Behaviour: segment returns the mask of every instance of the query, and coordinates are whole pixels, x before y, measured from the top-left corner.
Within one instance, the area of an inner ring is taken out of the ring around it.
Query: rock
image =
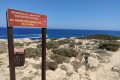
[[[116,64],[116,65],[112,67],[112,71],[114,71],[120,73],[120,63],[118,64]]]
[[[14,42],[19,43],[24,43],[22,39],[14,39]]]
[[[78,68],[78,73],[82,75],[83,76],[85,74],[86,70],[85,71],[85,66],[80,66],[82,67]]]
[[[80,62],[81,62],[83,65],[86,61],[84,57],[84,54]]]
[[[90,68],[94,69],[98,68],[99,64],[99,60],[96,58],[90,56],[89,55],[88,60],[87,66]]]
[[[33,43],[29,44],[31,45],[24,47],[27,48],[37,48],[37,45],[39,44]]]
[[[96,76],[95,72],[94,72],[90,70],[86,72],[86,78],[89,80],[96,80]]]
[[[70,63],[74,61],[75,61],[75,57],[71,57],[70,59]]]
[[[79,73],[75,73],[71,75],[72,76],[67,77],[67,80],[81,80],[80,77]]]
[[[99,57],[98,53],[90,53],[90,56],[95,58]]]
[[[54,70],[56,71],[48,70],[46,73],[47,80],[64,80],[62,79],[66,78],[66,71],[62,70],[59,68],[58,69]]]
[[[61,45],[57,48],[69,48],[69,44],[62,44],[64,45]]]
[[[24,38],[23,41],[24,42],[29,43],[34,42],[32,40],[28,38]]]
[[[111,61],[109,57],[106,56],[101,58],[101,62],[106,63],[110,62]]]
[[[61,65],[59,66],[64,66],[64,67],[66,71],[66,72],[71,73],[75,72],[74,69],[74,67],[69,63],[64,63]]]
[[[75,43],[79,43],[79,39],[75,39]]]
[[[51,39],[47,39],[46,42],[52,41],[51,40]]]

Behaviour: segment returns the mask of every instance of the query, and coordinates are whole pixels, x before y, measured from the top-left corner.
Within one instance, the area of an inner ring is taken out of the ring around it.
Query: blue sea
[[[79,30],[65,29],[47,29],[47,35],[46,33],[48,39],[49,38],[61,38],[76,37],[80,37],[96,34],[106,34],[116,36],[120,36],[120,31],[116,31],[104,30]],[[37,39],[41,39],[41,35],[42,37],[41,33],[41,29],[37,28],[14,28],[13,32],[14,30],[14,38],[26,38]],[[7,28],[3,27],[0,27],[0,40],[2,38],[3,39],[7,39]]]

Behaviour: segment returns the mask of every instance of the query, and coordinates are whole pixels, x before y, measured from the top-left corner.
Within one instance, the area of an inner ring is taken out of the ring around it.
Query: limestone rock
[[[90,56],[89,58],[88,56],[88,61],[87,66],[90,68],[98,68],[99,64],[99,60],[96,58]]]
[[[112,67],[112,70],[116,72],[120,73],[120,63]]]
[[[28,38],[24,38],[23,41],[24,42],[29,43],[30,42],[34,42],[32,40]]]
[[[65,71],[60,69],[61,68],[56,69],[55,71],[49,70],[45,73],[47,73],[46,76],[47,74],[46,78],[47,76],[47,80],[64,80],[62,79],[66,78],[66,72]]]
[[[37,48],[37,45],[39,44],[33,43],[31,44],[30,45],[25,47],[26,48]]]
[[[66,72],[71,73],[75,72],[73,66],[69,63],[63,63],[62,66],[63,64],[66,68]]]
[[[67,77],[67,80],[81,80],[80,77],[79,73],[75,73],[73,74],[69,77]]]

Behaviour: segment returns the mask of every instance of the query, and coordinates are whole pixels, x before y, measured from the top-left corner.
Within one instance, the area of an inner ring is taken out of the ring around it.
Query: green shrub
[[[59,39],[57,38],[51,38],[52,41]]]
[[[41,48],[42,46],[42,44],[38,44],[37,47],[37,48]]]
[[[91,35],[86,37],[82,37],[82,38],[89,39],[96,39],[109,40],[116,40],[120,39],[120,37],[112,36],[113,35],[100,34],[94,34],[96,35]]]
[[[74,47],[76,45],[82,45],[82,42],[75,43],[77,42],[73,41],[69,43],[69,44],[70,47]]]
[[[29,42],[24,42],[25,45],[28,46],[33,43]]]
[[[55,62],[47,62],[47,66],[49,69],[54,71],[54,70],[58,68],[58,64]]]
[[[59,64],[63,63],[64,60],[65,62],[66,57],[60,55],[54,54],[53,53],[50,57],[51,59],[55,61],[55,62]]]
[[[14,45],[16,47],[23,47],[24,45],[24,43],[15,42]]]
[[[109,42],[105,42],[100,44],[99,47],[101,49],[105,49],[109,51],[117,51],[119,49],[120,45],[118,42],[114,41],[110,42],[109,40]]]
[[[77,44],[74,42],[70,42],[69,45],[71,47],[73,47]]]
[[[65,44],[69,44],[71,41],[69,39],[65,39],[63,40],[59,40],[58,42],[60,45]]]
[[[40,57],[42,52],[41,53],[41,49],[37,48],[26,48],[25,51],[25,56],[29,58],[34,57],[32,58],[39,57]]]
[[[68,57],[76,57],[78,53],[76,53],[78,52],[73,49],[69,48],[57,48],[59,49],[55,49],[54,48],[53,53],[63,56]]]
[[[46,43],[47,49],[56,48],[60,47],[59,46],[59,44],[58,43],[53,41],[50,41]]]

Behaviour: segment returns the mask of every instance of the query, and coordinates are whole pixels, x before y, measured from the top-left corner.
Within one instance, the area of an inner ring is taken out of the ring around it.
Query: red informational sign
[[[39,27],[46,28],[47,26],[47,17],[48,16],[44,15],[33,13],[21,11],[18,10],[8,9],[7,12],[8,25],[9,27],[16,26],[26,26],[35,27]]]

